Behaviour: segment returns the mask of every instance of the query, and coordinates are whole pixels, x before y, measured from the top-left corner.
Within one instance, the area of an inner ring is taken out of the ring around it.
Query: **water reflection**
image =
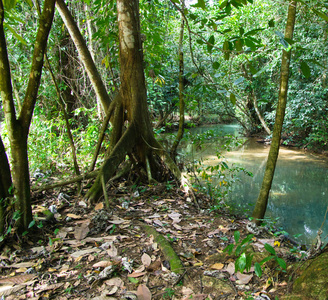
[[[269,200],[268,208],[266,216],[274,218],[279,217],[278,224],[284,227],[286,231],[293,235],[298,234],[302,234],[299,240],[304,243],[310,244],[316,236],[317,230],[321,227],[328,203],[327,197],[328,193],[328,168],[327,159],[318,157],[296,150],[281,148],[278,160],[274,179]],[[228,162],[245,168],[254,174],[252,178],[241,174],[241,181],[234,184],[231,196],[231,200],[240,212],[245,212],[249,211],[251,212],[258,196],[263,177],[269,146],[257,142],[253,139],[248,139],[241,147],[236,150],[225,153],[225,157]],[[206,160],[206,164],[217,164],[217,158],[215,153],[218,143],[209,140],[201,152],[194,154],[196,158],[201,158]],[[211,129],[218,132],[222,131],[226,134],[232,134],[239,135],[239,125],[217,125],[197,128],[191,130],[191,134],[201,133],[203,131]],[[328,234],[327,224],[325,224],[322,238]],[[193,152],[191,145],[188,145],[187,154]]]

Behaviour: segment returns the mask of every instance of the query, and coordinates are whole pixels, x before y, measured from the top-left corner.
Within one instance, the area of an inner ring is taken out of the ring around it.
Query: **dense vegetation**
[[[213,1],[186,1],[185,6],[179,1],[140,0],[140,24],[144,55],[143,64],[147,93],[148,110],[155,132],[160,132],[178,120],[181,94],[185,104],[184,115],[191,119],[191,123],[208,122],[240,122],[246,134],[265,133],[270,136],[273,128],[277,103],[282,49],[292,50],[290,69],[288,99],[282,136],[285,144],[291,144],[320,151],[327,151],[327,78],[327,1],[299,1],[293,40],[284,37],[287,3],[274,3],[270,1],[245,0]],[[37,41],[34,28],[39,28],[40,7],[31,1],[8,1],[2,1],[4,6],[3,25],[7,46],[2,42],[2,48],[7,47],[10,66],[14,110],[17,117],[17,124],[23,119],[23,130],[12,134],[8,122],[10,118],[8,113],[5,123],[2,109],[0,114],[1,128],[1,138],[9,155],[16,136],[20,133],[28,139],[29,173],[33,174],[39,169],[50,172],[71,173],[79,174],[92,170],[90,166],[101,129],[101,122],[105,117],[104,104],[95,91],[80,54],[77,50],[61,16],[55,13],[47,45],[46,56],[39,87],[34,100],[30,101],[30,70]],[[117,25],[116,1],[85,1],[68,1],[68,7],[86,42],[109,97],[109,101],[116,101],[122,81],[122,73],[119,54],[119,31]],[[105,132],[103,147],[97,162],[97,167],[101,166],[106,150],[111,151],[117,142],[115,130],[109,125]],[[179,48],[183,53],[183,77],[179,68]],[[8,112],[5,94],[1,94],[2,106]],[[183,36],[179,39],[182,19],[185,23]],[[27,125],[29,118],[33,116],[31,126]],[[182,93],[179,79],[183,86]]]

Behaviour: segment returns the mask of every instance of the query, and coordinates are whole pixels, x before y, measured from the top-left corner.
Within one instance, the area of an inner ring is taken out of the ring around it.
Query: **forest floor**
[[[249,251],[254,255],[253,263],[271,255],[264,247],[266,243],[274,247],[276,254],[287,262],[287,271],[282,271],[276,261],[272,259],[262,266],[263,272],[261,277],[255,276],[254,267],[242,274],[235,271],[236,256],[223,251],[229,244],[235,244],[236,231],[240,232],[240,241],[249,234],[246,228],[248,220],[235,216],[224,209],[210,212],[213,203],[203,195],[196,195],[198,205],[173,184],[159,184],[155,186],[128,186],[126,182],[120,182],[112,185],[108,193],[110,200],[109,206],[106,210],[104,202],[99,202],[95,207],[89,208],[82,197],[70,196],[71,190],[67,187],[56,191],[34,194],[33,211],[41,220],[46,209],[53,205],[57,211],[53,218],[36,223],[40,229],[27,235],[23,242],[7,242],[1,252],[0,295],[5,299],[159,299],[281,299],[290,289],[288,260],[291,256],[290,249],[279,242],[275,236],[265,231],[250,239]],[[145,232],[140,224],[147,224],[152,227],[168,241],[182,261],[184,268],[179,275],[172,272],[160,246],[153,237]]]

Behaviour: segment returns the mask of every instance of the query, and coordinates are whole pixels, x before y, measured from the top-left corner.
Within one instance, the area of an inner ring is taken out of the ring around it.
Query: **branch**
[[[55,0],[45,0],[43,10],[40,18],[38,31],[37,34],[33,56],[31,71],[30,72],[28,85],[25,96],[24,102],[21,109],[20,113],[19,118],[22,122],[24,132],[27,136],[33,113],[34,107],[36,102],[41,76],[44,58],[46,52],[47,42],[53,19],[55,7]]]

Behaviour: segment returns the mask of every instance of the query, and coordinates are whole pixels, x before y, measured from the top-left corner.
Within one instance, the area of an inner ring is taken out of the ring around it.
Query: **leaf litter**
[[[7,300],[28,298],[35,299],[136,299],[141,300],[162,299],[246,299],[252,294],[255,299],[262,291],[273,298],[287,293],[286,274],[268,265],[260,278],[255,275],[253,266],[248,272],[237,272],[235,266],[237,257],[223,251],[229,244],[234,243],[234,231],[239,230],[242,239],[249,234],[246,229],[247,220],[230,214],[224,210],[210,212],[212,204],[205,195],[196,195],[201,211],[191,202],[186,201],[185,197],[177,187],[169,191],[161,184],[145,188],[146,192],[135,192],[125,189],[125,194],[119,193],[111,198],[108,210],[102,201],[93,208],[88,208],[82,199],[71,197],[63,202],[55,193],[43,192],[43,196],[36,199],[47,199],[47,204],[38,202],[37,208],[50,204],[57,206],[57,212],[54,220],[44,224],[40,231],[29,235],[24,245],[14,242],[6,244],[2,249],[0,272],[0,296]],[[143,229],[140,222],[151,226],[168,241],[182,262],[184,269],[180,274],[173,273],[158,244],[152,235],[148,235]],[[264,251],[264,243],[274,244],[274,237],[268,233],[255,237],[252,247],[254,257]],[[275,247],[277,254],[285,258],[287,250],[282,247]]]

